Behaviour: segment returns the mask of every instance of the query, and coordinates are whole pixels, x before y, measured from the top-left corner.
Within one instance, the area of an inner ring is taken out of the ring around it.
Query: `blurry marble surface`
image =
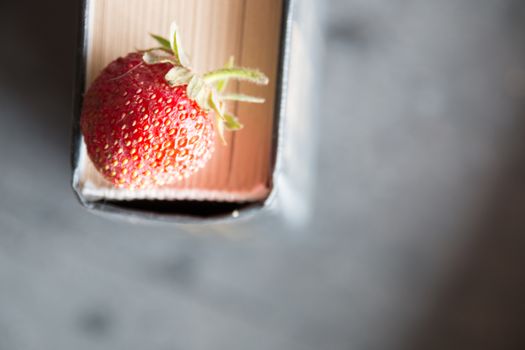
[[[324,111],[320,115],[318,170],[314,212],[310,226],[299,231],[265,222],[247,229],[223,226],[217,229],[225,234],[210,234],[211,227],[198,228],[129,224],[92,215],[79,207],[69,186],[69,136],[77,1],[40,2],[21,0],[0,2],[0,210],[0,350],[133,349],[367,350],[422,349],[525,349],[525,295],[525,2],[518,0],[327,0],[326,54],[319,94]]]

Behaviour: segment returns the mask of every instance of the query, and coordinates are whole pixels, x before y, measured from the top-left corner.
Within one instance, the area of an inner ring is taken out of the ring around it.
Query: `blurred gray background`
[[[326,53],[321,87],[320,143],[314,215],[308,229],[298,231],[270,223],[258,225],[240,235],[210,234],[211,228],[189,228],[128,224],[92,215],[79,206],[69,186],[69,144],[77,1],[0,0],[0,350],[133,349],[367,350],[384,349],[525,349],[525,2],[521,0],[327,0]]]

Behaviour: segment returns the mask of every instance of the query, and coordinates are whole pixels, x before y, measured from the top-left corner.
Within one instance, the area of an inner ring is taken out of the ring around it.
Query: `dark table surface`
[[[525,2],[518,0],[333,0],[328,2],[324,83],[318,88],[324,110],[320,117],[318,170],[313,219],[305,230],[261,224],[240,235],[207,234],[211,227],[188,228],[130,224],[95,216],[79,207],[69,186],[69,151],[76,1],[18,1],[0,1],[0,239],[0,350],[125,349],[303,349],[428,349],[525,349],[525,291]],[[225,234],[235,229],[225,225],[217,228]]]

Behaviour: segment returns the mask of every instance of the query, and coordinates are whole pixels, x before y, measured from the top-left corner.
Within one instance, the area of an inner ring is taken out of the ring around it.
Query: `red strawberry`
[[[108,179],[117,185],[138,187],[146,185],[170,183],[189,175],[205,165],[214,150],[214,132],[213,123],[208,114],[194,101],[188,98],[186,92],[186,85],[175,87],[168,85],[164,77],[171,68],[170,64],[147,65],[143,62],[141,53],[132,53],[123,58],[119,58],[108,66],[95,81],[85,96],[81,120],[81,126],[89,155],[98,170]]]
[[[236,131],[242,127],[235,117],[224,111],[224,100],[231,100],[261,103],[263,99],[242,95],[221,95],[229,79],[238,79],[266,85],[268,79],[259,71],[233,67],[232,60],[225,68],[199,75],[193,72],[188,66],[179,41],[176,25],[172,24],[170,40],[153,35],[162,47],[158,49],[132,53],[109,64],[97,78],[85,94],[80,123],[89,156],[100,173],[117,187],[140,188],[168,184],[189,176],[206,165],[215,148],[214,125],[223,139],[224,127]],[[216,122],[210,117],[214,113]]]

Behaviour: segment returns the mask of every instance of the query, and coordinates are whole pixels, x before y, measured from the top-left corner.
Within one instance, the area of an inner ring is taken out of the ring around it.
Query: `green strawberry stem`
[[[244,81],[260,85],[265,85],[269,84],[269,78],[259,70],[234,66],[234,58],[230,57],[224,68],[211,71],[201,75],[194,72],[189,68],[189,62],[183,50],[177,24],[175,22],[171,24],[169,40],[159,35],[151,34],[152,37],[161,47],[143,51],[143,59],[146,64],[154,64],[169,63],[174,67],[166,74],[165,78],[168,84],[173,87],[187,85],[186,90],[188,97],[196,101],[201,108],[214,111],[216,115],[216,127],[221,139],[225,144],[224,130],[240,130],[243,126],[236,117],[224,110],[225,101],[231,101],[253,103],[265,103],[263,98],[242,94],[233,94],[221,95],[230,80]]]

